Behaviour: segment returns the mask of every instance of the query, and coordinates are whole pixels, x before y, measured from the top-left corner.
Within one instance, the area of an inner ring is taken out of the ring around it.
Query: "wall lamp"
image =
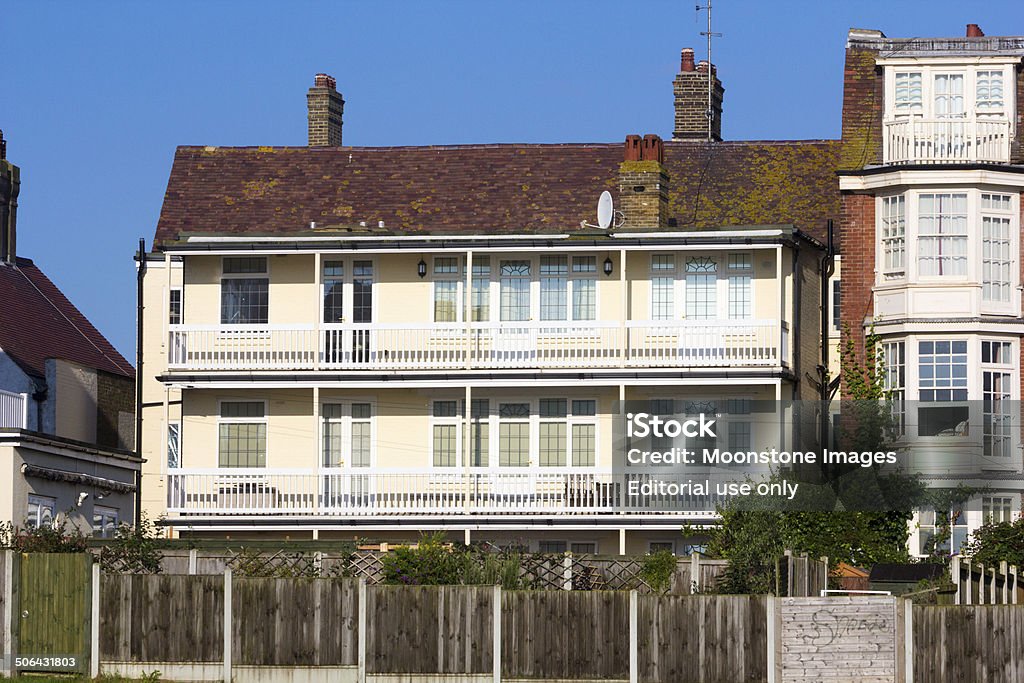
[[[606,257],[603,263],[603,271],[606,276],[610,276],[613,271],[613,263],[610,257]]]
[[[417,265],[417,273],[420,278],[425,278],[427,271],[427,265],[425,261],[421,258]]]

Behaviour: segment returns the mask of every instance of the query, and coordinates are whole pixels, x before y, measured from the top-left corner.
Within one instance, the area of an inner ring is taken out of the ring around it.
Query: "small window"
[[[568,545],[566,541],[539,541],[538,548],[540,553],[557,554],[562,554],[566,552]]]
[[[267,259],[264,257],[227,257],[223,259],[223,272],[225,275],[232,274],[263,274],[267,272]]]
[[[51,525],[56,515],[56,499],[51,497],[32,495],[28,496],[25,524],[26,528],[42,528]]]
[[[261,401],[251,401],[243,402],[225,401],[221,403],[221,418],[261,418],[265,417],[265,404]]]
[[[596,415],[596,401],[592,400],[572,400],[572,414],[575,416],[592,416]]]
[[[597,554],[597,544],[592,542],[575,542],[570,544],[570,552],[574,554]]]
[[[94,507],[92,525],[93,536],[100,538],[112,538],[115,536],[118,523],[118,509],[96,505]]]
[[[832,281],[832,328],[837,331],[840,329],[841,323],[841,281],[837,279]]]
[[[180,325],[183,321],[183,293],[181,288],[172,288],[169,292],[169,324],[174,325]]]
[[[649,543],[649,553],[666,552],[675,553],[675,543],[672,541],[653,541]]]

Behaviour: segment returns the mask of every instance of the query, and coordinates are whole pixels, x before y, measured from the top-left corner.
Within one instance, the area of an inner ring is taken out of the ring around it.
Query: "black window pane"
[[[269,283],[266,278],[226,278],[221,281],[221,324],[268,324]]]

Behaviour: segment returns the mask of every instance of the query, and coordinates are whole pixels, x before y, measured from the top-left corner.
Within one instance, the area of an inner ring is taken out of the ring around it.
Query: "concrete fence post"
[[[638,593],[635,589],[630,591],[629,596],[629,683],[638,683],[639,677],[638,624]]]
[[[189,550],[188,561],[188,575],[195,575],[197,572],[197,559],[198,551],[195,547]]]
[[[99,562],[94,562],[91,567],[92,573],[91,582],[92,586],[91,595],[90,649],[90,676],[95,679],[100,675],[100,595],[101,577],[100,566]]]
[[[701,587],[700,572],[700,554],[696,552],[692,552],[690,558],[690,593],[694,594],[699,592]]]
[[[225,683],[231,683],[232,677],[232,633],[233,629],[232,620],[232,571],[229,567],[224,570],[224,599],[223,630],[223,679]]]
[[[1002,580],[1002,589],[1000,597],[1000,604],[1009,604],[1009,579],[1008,562],[1004,560],[1000,562],[999,570],[999,574]]]
[[[950,570],[951,581],[952,580],[956,587],[956,591],[954,599],[954,604],[961,605],[961,559],[959,555],[951,557]]]
[[[912,600],[904,599],[904,661],[905,683],[913,683],[914,675],[913,623],[913,609],[914,605]]]
[[[1009,569],[1012,578],[1011,597],[1011,604],[1018,604],[1018,569],[1016,565],[1012,565]]]
[[[502,592],[500,584],[493,587],[492,608],[492,679],[493,683],[500,683],[502,674]]]
[[[357,634],[358,638],[357,663],[357,679],[358,683],[365,683],[367,675],[366,668],[366,656],[368,640],[367,625],[367,585],[365,579],[360,579],[358,586],[358,630]]]
[[[567,591],[571,591],[573,587],[572,582],[572,555],[567,553],[563,558],[563,577],[562,588]]]
[[[779,605],[778,598],[770,595],[766,599],[766,623],[767,667],[767,683],[780,683],[777,671],[779,664],[779,650],[778,646],[779,640],[777,613]]]
[[[4,612],[2,616],[3,621],[2,650],[0,664],[3,669],[0,673],[7,677],[13,677],[14,673],[13,630],[13,584],[14,552],[10,550],[3,550],[4,560],[4,573],[2,579],[3,598]]]

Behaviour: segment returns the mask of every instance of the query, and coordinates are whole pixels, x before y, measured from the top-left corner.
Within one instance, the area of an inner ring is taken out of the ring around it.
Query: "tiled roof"
[[[30,259],[17,258],[17,267],[6,265],[0,266],[0,348],[27,373],[39,377],[45,377],[45,361],[49,358],[59,358],[120,375],[134,377],[134,368],[84,316]]]
[[[308,231],[311,221],[323,226],[385,223],[386,230],[406,233],[459,234],[564,232],[578,229],[582,220],[595,221],[597,195],[605,188],[617,194],[618,169],[623,157],[622,143],[593,144],[517,144],[409,147],[244,147],[179,147],[176,153],[155,237],[157,248],[192,234],[292,234]],[[787,141],[783,142],[665,142],[665,165],[671,174],[670,209],[677,229],[701,229],[756,224],[793,224],[816,237],[823,237],[826,218],[839,219],[839,192],[835,175],[840,149],[839,141]]]

